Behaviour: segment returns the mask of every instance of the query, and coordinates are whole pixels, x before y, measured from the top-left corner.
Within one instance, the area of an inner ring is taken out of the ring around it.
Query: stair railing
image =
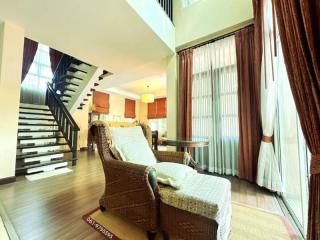
[[[173,21],[173,4],[172,0],[157,0],[160,5],[163,9],[164,11],[170,19],[172,23]]]
[[[46,98],[46,102],[54,117],[59,127],[59,129],[62,133],[68,144],[71,150],[72,154],[72,165],[76,165],[77,157],[77,149],[78,131],[80,130],[78,126],[65,106],[57,94],[53,89],[50,83],[48,83],[47,93]]]

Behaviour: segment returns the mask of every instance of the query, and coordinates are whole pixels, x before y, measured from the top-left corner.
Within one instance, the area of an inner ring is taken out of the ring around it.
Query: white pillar
[[[168,62],[166,75],[167,79],[167,137],[170,138],[176,138],[177,136],[177,113],[178,109],[177,105],[178,101],[178,85],[177,64],[177,56],[175,53],[175,55],[168,57]]]
[[[21,77],[23,53],[24,35],[24,29],[6,22],[4,23],[0,23],[0,180],[4,180],[15,176],[16,154],[17,135],[19,110]]]

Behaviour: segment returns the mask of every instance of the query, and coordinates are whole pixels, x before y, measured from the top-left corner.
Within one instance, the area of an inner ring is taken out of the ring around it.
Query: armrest
[[[155,170],[151,167],[111,159],[104,162],[105,178],[106,181],[105,192],[100,201],[100,205],[108,209],[115,211],[120,215],[134,222],[138,225],[147,230],[156,229],[157,225],[158,193],[158,188]]]
[[[187,165],[188,164],[185,160],[185,156],[184,158],[185,153],[184,152],[166,151],[157,151],[155,150],[153,151],[158,161],[163,162],[170,162],[183,164]]]
[[[152,199],[154,199],[155,190],[157,189],[157,183],[155,170],[151,167],[113,159],[106,160],[104,163],[106,178],[106,183],[108,187],[108,194],[112,194],[114,189],[118,195],[122,190],[123,194],[128,188],[131,192],[133,189],[142,189],[149,194]]]

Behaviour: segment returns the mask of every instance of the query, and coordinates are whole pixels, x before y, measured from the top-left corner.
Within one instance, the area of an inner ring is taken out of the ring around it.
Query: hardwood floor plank
[[[98,201],[104,190],[104,175],[99,156],[96,152],[88,152],[84,151],[78,153],[79,160],[77,166],[71,168],[74,170],[72,173],[32,182],[27,181],[23,176],[18,177],[15,183],[0,186],[0,199],[16,231],[22,240],[44,240],[42,239],[51,240],[62,239],[60,240],[81,239],[87,240],[96,239],[103,239],[105,238],[95,231],[80,218],[85,214],[98,206]],[[264,209],[270,211],[281,213],[281,209],[277,206],[274,195],[252,184],[234,177],[225,177],[232,182],[232,197],[233,201],[247,205]]]

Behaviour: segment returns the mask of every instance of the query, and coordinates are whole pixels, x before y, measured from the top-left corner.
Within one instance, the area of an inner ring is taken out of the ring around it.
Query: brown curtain
[[[254,20],[254,46],[255,44],[254,52],[255,50],[254,57],[254,65],[255,79],[261,79],[261,72],[262,52],[263,47],[262,42],[263,42],[262,38],[262,34],[263,30],[262,31],[264,14],[263,11],[263,0],[253,0]]]
[[[54,74],[56,70],[63,55],[63,53],[59,51],[52,48],[50,48],[50,55],[51,69],[53,74]]]
[[[320,1],[316,0],[282,0],[280,1],[274,1],[275,5],[282,47],[290,84],[300,120],[303,133],[312,156],[311,163],[311,172],[309,196],[308,233],[308,240],[320,240]]]
[[[23,59],[22,70],[22,74],[21,83],[24,80],[33,62],[38,47],[38,43],[30,39],[26,38],[25,37],[24,42]]]
[[[178,120],[179,132],[178,136],[182,139],[191,139],[192,135],[192,83],[193,53],[193,49],[188,49],[182,51],[178,53],[179,55],[179,101]]]
[[[262,136],[262,130],[260,112],[260,78],[255,78],[255,54],[254,31],[253,25],[239,31],[235,34],[238,78],[238,93],[239,115],[239,151],[238,155],[239,177],[247,180],[251,182],[255,182],[257,173],[257,167],[260,144]]]

